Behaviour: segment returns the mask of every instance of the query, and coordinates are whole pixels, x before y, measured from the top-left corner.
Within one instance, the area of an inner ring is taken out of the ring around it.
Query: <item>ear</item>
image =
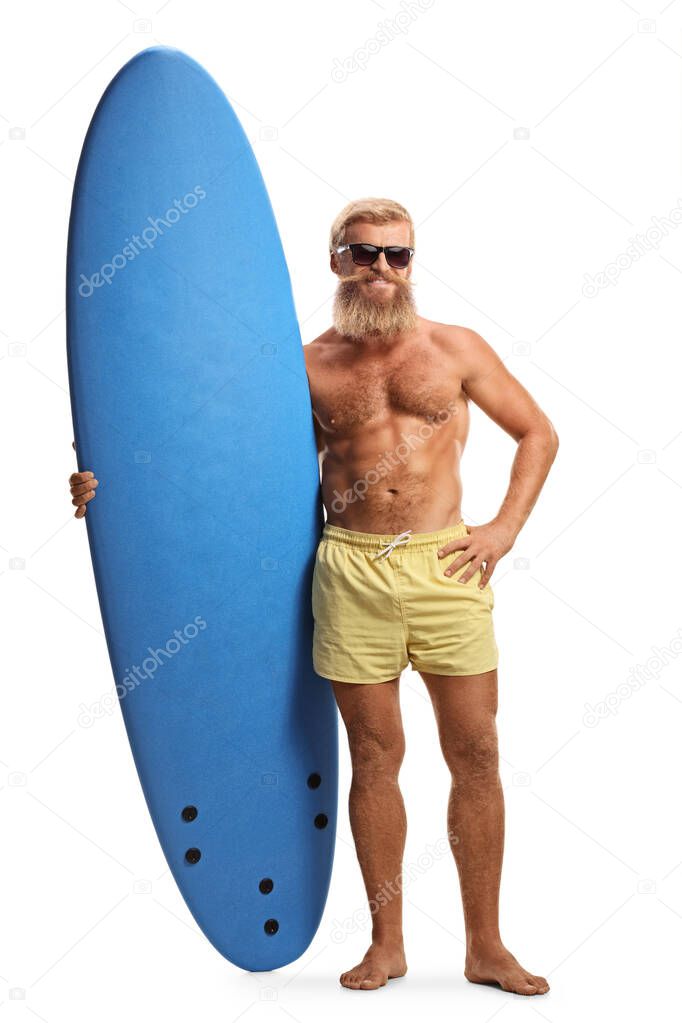
[[[332,252],[330,255],[330,267],[333,272],[338,275],[340,271],[339,261],[336,253]]]

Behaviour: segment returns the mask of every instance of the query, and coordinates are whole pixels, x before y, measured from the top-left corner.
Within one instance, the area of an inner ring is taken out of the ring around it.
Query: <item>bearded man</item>
[[[407,817],[397,779],[405,749],[399,697],[400,674],[410,663],[423,679],[434,708],[442,753],[453,778],[448,808],[448,834],[459,875],[466,933],[465,977],[472,982],[494,984],[519,994],[543,994],[550,988],[545,979],[526,970],[501,942],[498,916],[505,810],[499,774],[496,728],[498,651],[493,630],[491,577],[500,559],[511,550],[539,495],[557,451],[558,438],[551,422],[486,341],[472,329],[430,321],[417,314],[411,280],[415,242],[413,221],[405,208],[390,199],[363,199],[350,203],[337,217],[330,232],[330,269],[340,278],[333,305],[333,326],[304,348],[314,416],[326,521],[316,555],[313,579],[314,667],[331,684],[347,732],[352,766],[349,806],[351,828],[372,916],[372,942],[362,962],[340,976],[342,986],[370,990],[407,973],[402,930],[401,876]],[[488,522],[472,526],[462,520],[461,460],[468,434],[471,400],[517,442],[508,489],[498,513]]]

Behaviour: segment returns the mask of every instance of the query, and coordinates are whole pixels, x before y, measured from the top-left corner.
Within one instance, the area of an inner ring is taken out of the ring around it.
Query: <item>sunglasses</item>
[[[365,243],[351,243],[340,246],[334,250],[339,254],[350,249],[353,263],[362,266],[370,266],[375,262],[381,252],[385,254],[386,261],[390,267],[398,269],[407,267],[414,253],[414,248],[398,246],[377,246]]]

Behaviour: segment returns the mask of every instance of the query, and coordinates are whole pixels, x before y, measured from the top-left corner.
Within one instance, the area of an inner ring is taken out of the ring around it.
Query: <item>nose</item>
[[[385,257],[385,253],[383,251],[379,253],[377,258],[372,266],[372,269],[379,272],[383,274],[390,270],[390,269]]]

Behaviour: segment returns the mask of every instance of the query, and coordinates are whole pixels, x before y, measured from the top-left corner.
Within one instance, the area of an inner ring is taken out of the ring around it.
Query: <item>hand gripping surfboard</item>
[[[293,961],[305,951],[319,926],[330,882],[337,810],[337,716],[331,688],[312,668],[311,578],[323,518],[309,389],[287,267],[269,199],[252,149],[226,97],[202,67],[178,50],[158,46],[137,54],[112,80],[94,113],[82,151],[73,194],[67,256],[67,353],[78,468],[93,471],[101,483],[85,517],[98,597],[121,710],[148,809],[173,877],[202,932],[223,956],[248,971],[270,970]]]

